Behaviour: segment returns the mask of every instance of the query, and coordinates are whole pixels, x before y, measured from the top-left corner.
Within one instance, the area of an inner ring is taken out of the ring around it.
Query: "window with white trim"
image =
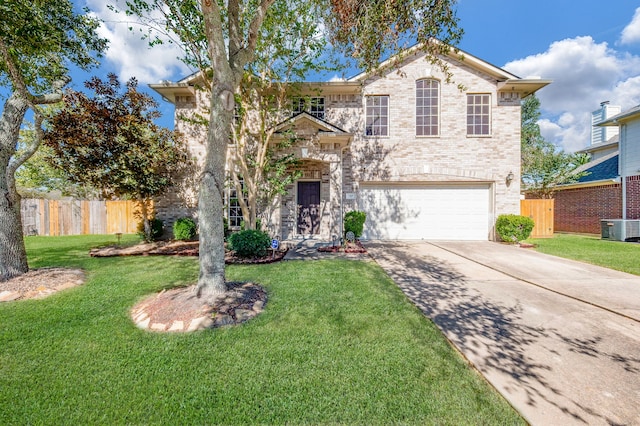
[[[490,94],[467,94],[467,135],[474,136],[486,136],[491,134],[491,98]]]
[[[370,95],[366,97],[366,110],[365,133],[366,136],[389,136],[389,95]]]
[[[416,80],[416,136],[437,136],[439,133],[439,117],[440,113],[439,109],[440,87],[439,81],[431,79]]]
[[[324,121],[325,117],[325,97],[295,97],[292,101],[292,112],[294,116],[302,112],[306,112],[315,117]]]
[[[231,228],[240,228],[244,220],[237,192],[234,184],[232,182],[229,188],[229,196],[227,205],[228,207],[228,226]],[[240,178],[240,184],[243,191],[244,189],[244,182],[242,178]]]

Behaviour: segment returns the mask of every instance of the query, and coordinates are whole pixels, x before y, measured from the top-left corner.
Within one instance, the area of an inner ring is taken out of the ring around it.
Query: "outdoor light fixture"
[[[513,172],[510,171],[506,177],[506,182],[508,186],[513,180],[514,178],[514,176]]]

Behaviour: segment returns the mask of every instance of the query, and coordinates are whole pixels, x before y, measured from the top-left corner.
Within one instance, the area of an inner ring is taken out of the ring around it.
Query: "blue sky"
[[[459,47],[470,54],[507,70],[521,77],[537,76],[555,81],[537,94],[541,101],[543,117],[540,123],[543,134],[548,140],[571,152],[585,147],[589,143],[591,111],[598,109],[600,102],[607,100],[626,109],[640,104],[640,8],[634,0],[611,0],[607,2],[588,0],[540,0],[533,2],[498,0],[459,0],[457,4],[458,16],[465,35]],[[177,58],[181,53],[166,46],[148,49],[146,43],[128,29],[129,24],[120,22],[124,16],[114,16],[106,5],[116,1],[92,0],[73,0],[78,7],[86,6],[106,22],[101,30],[103,36],[111,40],[110,48],[100,68],[90,74],[104,77],[110,71],[117,73],[123,81],[134,75],[144,85],[162,80],[178,80],[190,72]],[[163,115],[161,125],[173,127],[173,107],[159,98]],[[73,75],[72,87],[80,89],[89,75]]]

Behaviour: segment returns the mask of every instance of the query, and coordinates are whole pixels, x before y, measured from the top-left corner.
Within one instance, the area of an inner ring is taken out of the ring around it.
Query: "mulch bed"
[[[158,241],[158,242],[138,244],[134,246],[126,247],[112,246],[97,248],[90,250],[90,256],[95,257],[136,256],[199,256],[199,241]],[[282,260],[286,254],[287,250],[278,250],[274,252],[269,252],[266,256],[251,258],[244,258],[237,256],[232,250],[225,250],[225,263],[230,264],[263,264],[276,262]]]
[[[367,253],[366,249],[358,239],[354,242],[348,242],[343,246],[334,245],[332,246],[319,247],[317,252],[335,253],[339,252],[350,253]]]

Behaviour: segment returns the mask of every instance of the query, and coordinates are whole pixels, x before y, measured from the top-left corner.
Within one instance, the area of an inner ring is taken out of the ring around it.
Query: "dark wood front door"
[[[298,227],[297,225],[298,234],[315,234],[319,233],[320,219],[320,182],[298,182]]]

